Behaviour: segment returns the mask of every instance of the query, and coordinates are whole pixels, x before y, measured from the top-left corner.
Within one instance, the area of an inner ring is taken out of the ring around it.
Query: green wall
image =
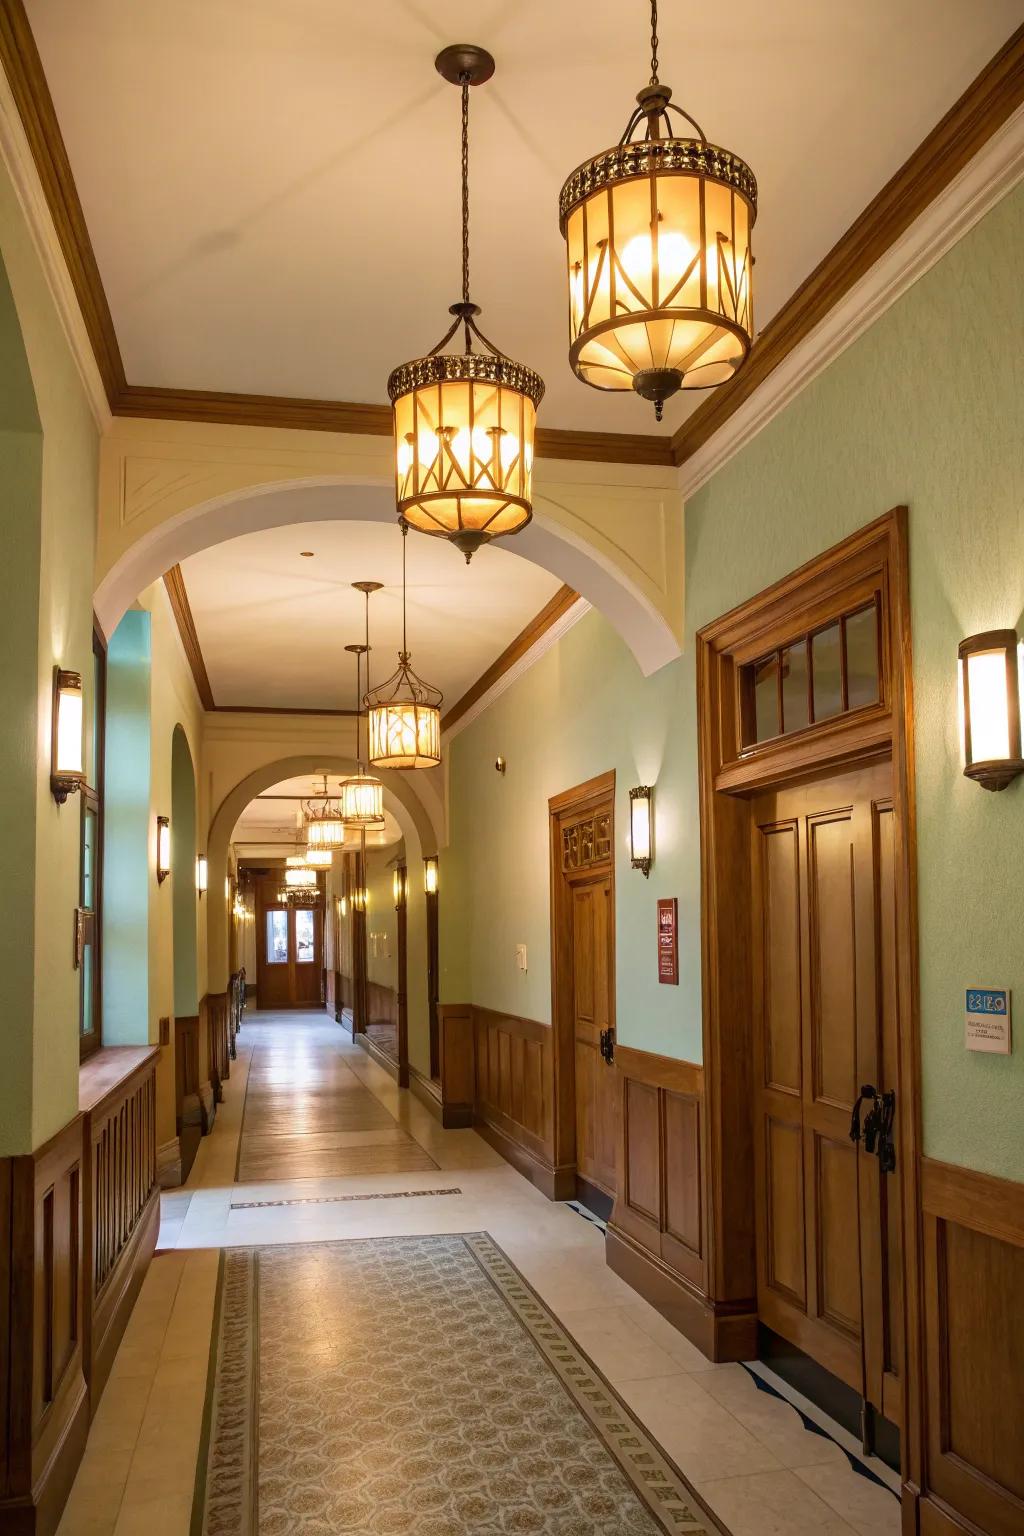
[[[90,403],[15,192],[5,171],[0,167],[0,375],[0,447],[0,502],[5,532],[0,631],[4,660],[5,741],[0,751],[4,769],[5,879],[0,902],[0,934],[17,949],[4,973],[4,1071],[0,1078],[0,1153],[27,1153],[45,1142],[70,1120],[78,1108],[79,972],[74,968],[71,939],[74,910],[79,900],[81,801],[76,795],[59,807],[51,796],[49,754],[53,667],[58,664],[83,674],[86,720],[92,717],[92,581],[96,530],[98,431]]]
[[[135,608],[124,615],[108,644],[105,761],[103,935],[103,1027],[105,1044],[141,1043],[147,1039],[150,1005],[149,900],[151,872],[150,846],[156,833],[150,826],[151,729],[151,615]]]
[[[1010,986],[1024,1009],[1024,782],[993,796],[961,775],[956,708],[956,647],[965,634],[1024,623],[1024,293],[1019,252],[1024,248],[1024,190],[1018,187],[689,502],[686,519],[686,652],[681,660],[645,681],[602,619],[590,615],[453,742],[450,753],[451,845],[442,859],[442,995],[549,1020],[546,796],[612,766],[617,770],[618,1027],[621,1041],[693,1060],[700,1058],[699,883],[693,632],[897,503],[910,507],[919,870],[924,1143],[927,1155],[1024,1180],[1024,1045],[1008,1058],[978,1056],[963,1050],[963,993],[969,983]],[[626,788],[647,778],[656,783],[657,848],[650,885],[629,869],[623,840]],[[656,986],[653,903],[658,894],[680,897],[680,988]],[[513,970],[514,943],[530,945],[528,975]],[[504,781],[491,766],[498,750],[509,760]]]

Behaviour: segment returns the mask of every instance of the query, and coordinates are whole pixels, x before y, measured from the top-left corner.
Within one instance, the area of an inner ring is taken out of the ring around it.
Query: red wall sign
[[[657,901],[658,923],[658,983],[677,985],[679,980],[678,959],[678,939],[677,898],[664,898]]]

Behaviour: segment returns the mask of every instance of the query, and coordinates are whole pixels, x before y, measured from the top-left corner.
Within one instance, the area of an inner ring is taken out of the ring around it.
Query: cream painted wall
[[[395,909],[392,884],[393,861],[403,848],[401,844],[387,848],[367,850],[367,974],[369,980],[396,990],[398,985],[397,913]],[[375,955],[372,935],[378,936]]]
[[[82,672],[87,689],[86,718],[91,706],[92,582],[97,507],[98,429],[7,171],[0,169],[0,248],[28,361],[42,435],[41,479],[35,520],[21,516],[7,548],[25,586],[16,606],[6,606],[2,618],[5,656],[16,655],[9,627],[27,623],[31,638],[20,660],[35,684],[33,698],[25,697],[9,727],[18,734],[25,726],[22,767],[35,778],[33,790],[25,779],[17,812],[23,826],[22,859],[29,855],[35,878],[8,892],[16,907],[7,915],[21,953],[6,1014],[12,1035],[10,1076],[5,1065],[0,1094],[0,1153],[28,1152],[53,1136],[78,1110],[79,977],[72,964],[72,925],[79,894],[80,802],[77,796],[58,808],[49,786],[52,674],[55,663]],[[17,508],[8,476],[20,478],[23,493],[32,467],[5,457],[0,470],[0,498],[8,516]],[[27,987],[27,963],[32,965],[31,988]],[[33,837],[31,851],[24,832],[30,829]]]
[[[683,657],[645,682],[602,617],[590,615],[451,745],[451,844],[441,861],[442,995],[549,1020],[546,796],[612,766],[616,768],[618,1029],[621,1041],[682,1058],[700,1059],[699,862],[693,631],[894,505],[910,505],[919,872],[924,1149],[931,1156],[1024,1181],[1024,1045],[1008,1058],[968,1054],[963,1047],[964,989],[971,983],[1010,986],[1024,1008],[1024,782],[992,795],[962,777],[957,733],[955,654],[961,637],[990,627],[1024,626],[1024,293],[1019,255],[1024,245],[1024,187],[1010,194],[863,336],[692,498],[686,516],[686,643]],[[627,786],[648,779],[656,788],[656,860],[649,884],[627,867],[624,814]],[[680,987],[657,987],[653,901],[663,894],[680,900]],[[513,968],[514,943],[528,943],[530,969],[524,977]],[[504,780],[492,770],[497,750],[509,759]]]

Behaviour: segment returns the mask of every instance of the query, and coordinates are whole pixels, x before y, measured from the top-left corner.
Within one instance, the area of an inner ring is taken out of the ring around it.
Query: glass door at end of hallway
[[[258,996],[261,1009],[278,1009],[314,1007],[320,1003],[321,975],[321,935],[320,914],[317,908],[268,905],[263,908],[258,950]]]

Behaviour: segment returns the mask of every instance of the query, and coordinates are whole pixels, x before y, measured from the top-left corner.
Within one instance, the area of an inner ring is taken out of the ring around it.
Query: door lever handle
[[[878,1096],[876,1087],[871,1084],[861,1086],[859,1095],[853,1108],[851,1120],[850,1139],[856,1143],[871,1133],[873,1119],[876,1114],[875,1104]],[[870,1103],[872,1107],[863,1126],[861,1124],[861,1111],[863,1103]]]
[[[599,1041],[599,1047],[601,1055],[606,1063],[612,1064],[614,1057],[614,1033],[611,1027],[600,1030]]]

